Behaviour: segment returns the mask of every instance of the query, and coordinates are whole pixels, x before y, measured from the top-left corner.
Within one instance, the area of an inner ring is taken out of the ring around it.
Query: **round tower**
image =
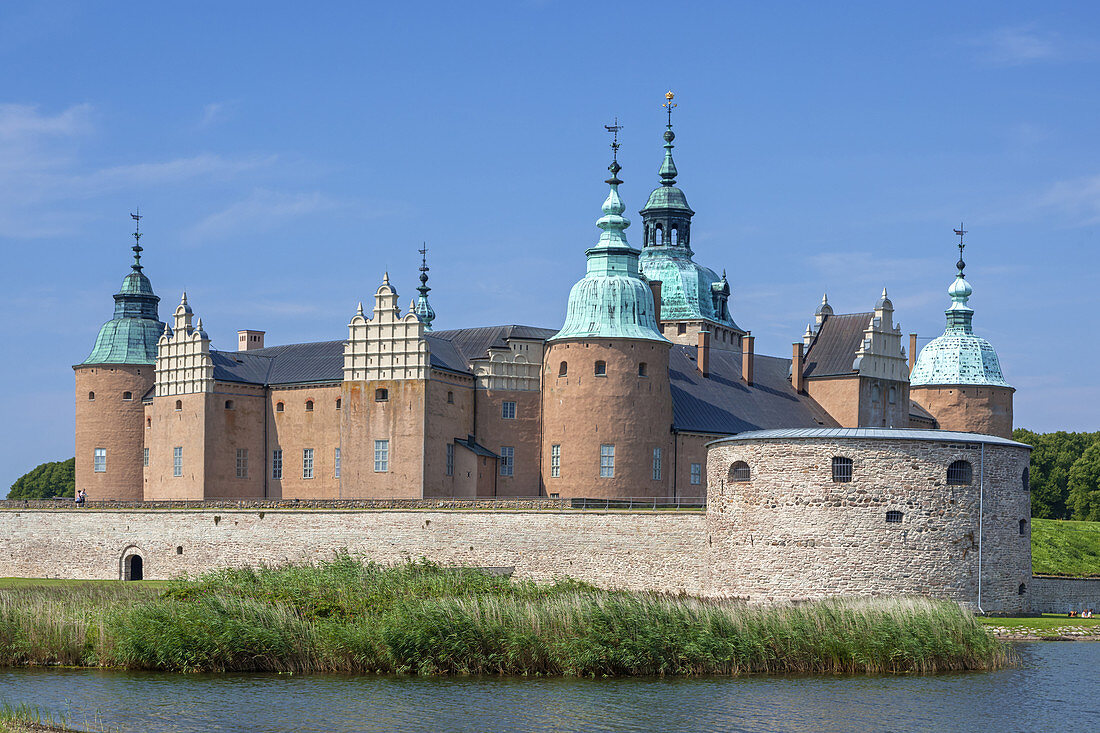
[[[76,391],[75,400],[75,484],[77,490],[85,489],[90,500],[142,500],[145,449],[143,397],[153,385],[158,339],[165,327],[158,317],[158,300],[140,262],[140,230],[135,230],[134,264],[116,294],[113,318],[102,326],[91,353],[83,362],[74,366]],[[135,223],[141,217],[134,213]]]
[[[972,324],[974,311],[967,304],[973,289],[964,277],[964,268],[962,235],[966,233],[961,228],[955,232],[960,236],[957,276],[947,291],[953,303],[946,311],[946,331],[922,349],[910,375],[910,398],[931,413],[941,429],[988,434],[1011,439],[1013,388],[1004,380],[996,351],[987,340],[974,334]]]
[[[670,342],[658,331],[652,290],[637,267],[639,251],[630,247],[624,233],[630,222],[622,216],[625,208],[618,191],[620,166],[615,158],[610,166],[609,193],[596,226],[602,230],[598,243],[586,251],[587,273],[571,290],[564,327],[548,341],[544,359],[542,468],[544,489],[550,496],[607,498],[648,497],[664,498],[673,496],[672,409],[668,369]]]

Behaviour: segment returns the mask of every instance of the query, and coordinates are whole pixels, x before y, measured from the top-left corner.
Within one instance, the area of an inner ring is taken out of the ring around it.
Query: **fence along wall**
[[[124,557],[139,554],[145,579],[162,579],[205,572],[210,568],[323,560],[343,550],[372,561],[388,563],[425,558],[441,564],[486,567],[515,567],[515,577],[546,580],[565,575],[602,586],[703,595],[707,543],[705,515],[692,512],[513,511],[345,510],[102,510],[69,508],[58,510],[0,510],[0,577],[43,577],[81,579],[113,579],[125,577]]]

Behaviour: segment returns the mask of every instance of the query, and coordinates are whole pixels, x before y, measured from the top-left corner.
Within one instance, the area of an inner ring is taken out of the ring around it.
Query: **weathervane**
[[[143,218],[140,214],[139,206],[136,213],[129,214],[135,222],[135,231],[133,235],[135,239],[135,244],[132,248],[135,254],[135,260],[134,269],[141,270],[140,259],[140,254],[143,249],[140,245],[140,239],[142,235],[140,232],[140,219]]]
[[[422,257],[422,263],[419,269],[421,273],[420,280],[423,288],[422,293],[423,294],[425,290],[430,290],[426,286],[428,278],[427,272],[431,269],[426,265],[426,253],[427,251],[426,242],[422,242],[423,246],[418,250]]]
[[[666,93],[665,97],[667,101],[662,106],[667,109],[668,117],[668,128],[672,127],[671,119],[672,109],[678,106],[672,101],[674,98],[674,94],[671,90]]]
[[[960,254],[959,259],[957,263],[957,267],[961,276],[964,269],[965,265],[963,257],[963,251],[965,247],[964,240],[963,242],[964,235],[968,233],[965,229],[962,221],[959,228],[952,231],[959,237],[959,241],[958,246]]]
[[[609,132],[613,134],[613,142],[610,144],[613,151],[613,160],[617,165],[617,153],[620,146],[618,139],[618,134],[621,129],[623,129],[623,126],[619,125],[616,117],[612,125],[604,125],[605,129]]]

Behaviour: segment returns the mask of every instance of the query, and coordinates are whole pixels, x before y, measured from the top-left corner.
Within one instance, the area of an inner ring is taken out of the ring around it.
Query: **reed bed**
[[[751,607],[740,603],[603,590],[569,579],[543,585],[425,563],[380,566],[344,556],[318,565],[217,571],[155,590],[129,584],[88,588],[28,588],[0,591],[0,665],[72,665],[186,671],[361,672],[589,676],[793,673],[900,674],[1000,668],[1014,663],[1013,653],[954,603],[921,598],[836,599],[791,606]]]

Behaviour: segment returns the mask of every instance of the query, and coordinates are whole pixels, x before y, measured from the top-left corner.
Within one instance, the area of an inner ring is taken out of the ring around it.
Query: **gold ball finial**
[[[674,93],[670,90],[671,91],[666,92],[666,99],[671,101],[674,97]]]

